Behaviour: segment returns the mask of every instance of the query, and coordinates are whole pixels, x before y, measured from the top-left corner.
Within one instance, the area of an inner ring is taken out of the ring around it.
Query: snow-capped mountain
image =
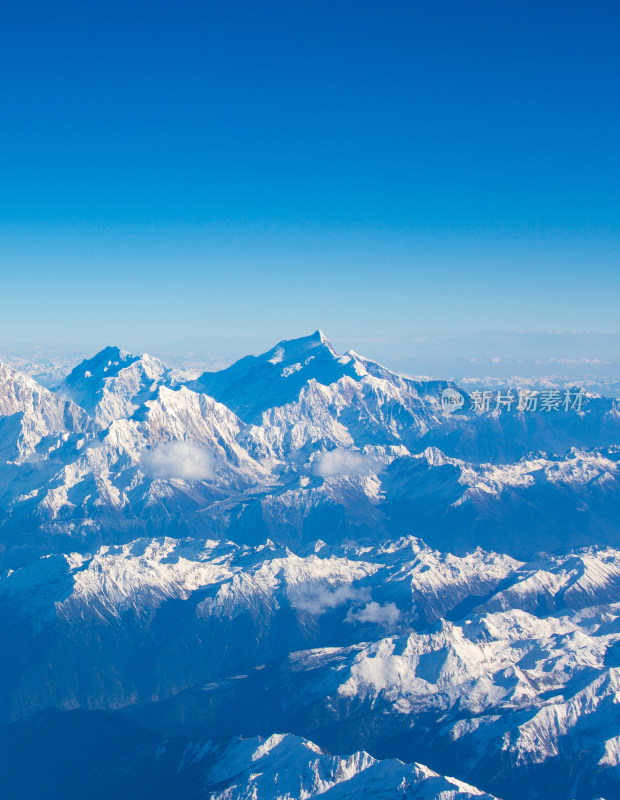
[[[320,797],[335,798],[371,796],[377,798],[434,798],[438,800],[457,800],[469,798],[492,800],[491,796],[463,782],[442,776],[419,764],[405,764],[394,759],[378,761],[362,751],[345,757],[333,756],[324,752],[313,743],[290,735],[273,735],[263,740],[253,739],[232,743],[224,749],[217,764],[209,773],[209,780],[226,787],[211,793],[211,800],[271,800]]]
[[[503,555],[478,550],[463,557],[438,552],[411,537],[380,545],[331,547],[320,541],[300,555],[269,542],[256,548],[215,541],[142,540],[89,555],[48,556],[3,576],[0,585],[3,722],[15,722],[49,707],[97,709],[121,708],[152,730],[192,736],[197,730],[209,738],[270,735],[279,729],[309,738],[333,754],[365,749],[378,758],[421,762],[500,797],[521,797],[535,787],[561,783],[567,796],[595,797],[615,787],[619,717],[615,711],[620,640],[620,551],[595,546],[524,563]],[[14,663],[9,653],[29,652],[29,660]]]
[[[249,356],[218,372],[205,372],[197,380],[193,387],[209,394],[232,409],[247,422],[259,422],[261,413],[272,407],[284,405],[297,399],[300,390],[313,379],[325,386],[334,383],[346,375],[357,375],[355,360],[349,356],[339,356],[321,331],[317,330],[313,335],[294,340],[281,342],[268,352],[257,357]]]
[[[153,397],[158,386],[166,383],[169,372],[159,360],[147,355],[136,356],[115,347],[107,347],[92,358],[85,360],[75,367],[59,385],[56,390],[59,395],[68,398],[86,410],[102,426],[109,425],[113,420],[131,417],[133,413],[149,399]]]
[[[33,379],[16,371],[5,365],[0,364],[0,438],[1,476],[5,475],[9,466],[23,465],[26,471],[29,463],[47,458],[76,434],[92,432],[94,428],[92,421],[84,411],[74,403],[65,400],[36,383]]]
[[[495,800],[492,796],[454,778],[441,776],[419,763],[405,764],[396,759],[379,760],[362,751],[340,756],[329,754],[307,739],[289,734],[276,734],[266,737],[207,740],[179,735],[166,736],[139,726],[117,713],[50,710],[27,722],[0,728],[0,763],[3,797],[45,797],[53,800],[82,800],[87,785],[88,796],[97,800],[132,800],[136,797],[173,798],[188,800],[304,800],[316,797],[336,798],[366,796],[381,798],[408,798],[415,800]],[[42,769],[33,769],[33,761]]]
[[[7,567],[24,554],[66,549],[66,538],[74,539],[73,548],[126,541],[142,534],[189,533],[256,543],[268,538],[294,546],[321,537],[329,541],[417,533],[435,546],[464,550],[478,543],[496,550],[503,539],[515,555],[529,557],[537,549],[592,542],[618,543],[615,521],[618,505],[617,442],[620,415],[615,401],[590,397],[583,412],[567,414],[445,414],[440,401],[447,382],[407,380],[352,352],[340,357],[320,331],[307,338],[281,343],[263,356],[249,357],[224,370],[185,384],[158,360],[109,348],[76,367],[54,393],[4,367],[2,416],[4,467],[0,467],[0,528],[8,547],[4,557]]]
[[[587,394],[580,409],[533,413],[511,409],[478,414],[469,401],[455,414],[443,411],[442,393],[456,384],[401,377],[353,352],[340,356],[320,331],[189,381],[152,357],[108,348],[74,368],[52,392],[9,367],[0,366],[0,739],[15,762],[35,746],[84,727],[86,740],[100,743],[100,761],[85,755],[85,774],[104,773],[110,737],[136,743],[110,796],[150,774],[161,775],[166,796],[229,798],[312,797],[316,796],[564,798],[587,800],[618,795],[620,784],[620,729],[617,709],[620,642],[620,405],[614,400]]]

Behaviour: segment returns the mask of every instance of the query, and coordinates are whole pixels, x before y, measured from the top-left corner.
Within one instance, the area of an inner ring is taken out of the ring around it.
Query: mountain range
[[[531,411],[502,407],[481,413],[466,390],[449,381],[411,380],[353,352],[339,355],[320,330],[219,370],[188,378],[154,358],[107,347],[49,389],[6,365],[0,367],[0,757],[10,797],[79,797],[83,782],[97,775],[95,797],[126,796],[197,798],[293,798],[354,796],[435,798],[613,798],[620,791],[620,401],[586,392],[581,408]],[[448,414],[441,402],[447,388],[464,396],[463,408]],[[40,788],[46,769],[58,790]]]

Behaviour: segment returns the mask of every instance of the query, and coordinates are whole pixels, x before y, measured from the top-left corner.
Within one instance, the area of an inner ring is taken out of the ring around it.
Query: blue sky
[[[494,351],[501,347],[503,331],[597,332],[592,343],[619,331],[620,56],[618,50],[620,7],[616,2],[185,2],[25,2],[3,7],[0,29],[0,267],[3,287],[0,339],[13,345],[43,343],[96,349],[111,342],[132,349],[208,348],[227,339],[260,344],[322,328],[344,348],[366,340],[422,348],[426,337],[476,335]],[[523,355],[533,357],[541,341],[530,334],[522,338]]]

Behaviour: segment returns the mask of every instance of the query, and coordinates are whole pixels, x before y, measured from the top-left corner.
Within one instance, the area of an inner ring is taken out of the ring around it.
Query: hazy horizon
[[[361,337],[342,335],[332,336],[327,329],[325,334],[338,352],[343,353],[352,350],[410,378],[424,376],[456,380],[490,378],[496,380],[515,378],[590,381],[594,390],[617,395],[620,381],[620,335],[582,332],[474,332],[469,334],[417,335],[394,337]],[[0,360],[34,375],[47,386],[84,359],[91,357],[108,345],[135,353],[149,353],[172,367],[198,371],[223,369],[245,355],[258,355],[269,350],[280,341],[298,337],[286,335],[273,339],[264,335],[255,337],[233,336],[206,337],[202,339],[138,342],[103,341],[92,348],[56,347],[45,345],[0,346]],[[299,334],[310,335],[310,330]]]

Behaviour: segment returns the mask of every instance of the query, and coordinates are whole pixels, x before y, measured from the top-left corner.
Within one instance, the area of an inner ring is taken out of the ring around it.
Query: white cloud
[[[313,472],[323,478],[350,475],[367,475],[378,471],[380,464],[374,457],[356,451],[338,448],[320,454],[316,459],[313,466]]]
[[[333,589],[329,586],[318,584],[307,584],[298,587],[289,593],[292,605],[298,610],[306,612],[318,617],[326,611],[348,602],[364,602],[369,599],[370,593],[368,589],[357,589],[349,585],[340,586]]]
[[[372,623],[387,626],[394,625],[400,619],[400,611],[394,603],[390,602],[383,605],[374,601],[366,604],[363,608],[356,610],[350,609],[345,620],[351,622]]]
[[[159,445],[152,449],[143,451],[140,462],[140,469],[151,478],[162,479],[205,480],[214,477],[214,466],[213,457],[209,451],[196,443],[185,441],[173,441]]]

